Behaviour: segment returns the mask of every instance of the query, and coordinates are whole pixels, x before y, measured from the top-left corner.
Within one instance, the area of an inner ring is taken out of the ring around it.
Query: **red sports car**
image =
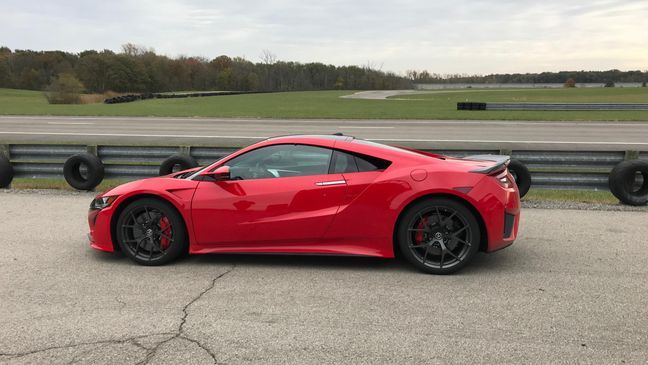
[[[508,157],[495,155],[470,156],[462,159],[380,144],[337,134],[289,136],[271,138],[242,149],[206,167],[188,170],[165,176],[140,180],[124,184],[98,196],[92,202],[89,213],[90,239],[92,248],[111,252],[120,250],[140,265],[164,265],[184,254],[227,253],[265,253],[359,255],[392,258],[399,253],[415,266],[426,272],[440,274],[451,273],[465,266],[479,251],[492,252],[512,244],[516,237],[519,223],[520,203],[517,187],[507,169]]]

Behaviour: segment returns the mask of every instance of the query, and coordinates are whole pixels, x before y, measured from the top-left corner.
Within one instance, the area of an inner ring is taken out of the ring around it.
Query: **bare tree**
[[[138,45],[131,43],[126,43],[121,46],[122,50],[123,53],[129,56],[141,56],[147,53],[155,53],[154,49],[152,48],[147,48],[144,46]]]
[[[383,67],[384,63],[380,63],[379,67],[378,64],[370,60],[368,60],[366,64],[363,67],[363,69],[371,71],[381,71]]]
[[[269,50],[265,49],[261,52],[260,58],[263,63],[268,65],[273,64],[277,62],[277,56]]]

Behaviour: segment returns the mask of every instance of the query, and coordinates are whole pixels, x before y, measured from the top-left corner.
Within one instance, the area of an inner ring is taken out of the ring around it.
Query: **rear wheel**
[[[398,245],[405,258],[416,267],[424,272],[436,274],[447,274],[455,272],[463,267],[472,259],[479,248],[480,242],[480,227],[472,212],[462,204],[453,200],[445,198],[431,198],[415,204],[406,211],[399,224],[397,235]]]
[[[138,264],[151,266],[166,264],[176,259],[186,251],[188,241],[184,222],[181,216],[170,204],[152,198],[143,198],[130,203],[121,213],[118,219],[116,227],[117,238],[120,248],[127,256]]]

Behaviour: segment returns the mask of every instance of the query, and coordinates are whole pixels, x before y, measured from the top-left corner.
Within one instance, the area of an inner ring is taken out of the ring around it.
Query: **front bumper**
[[[112,206],[101,210],[90,209],[88,213],[88,221],[90,229],[88,236],[89,242],[91,247],[100,251],[113,252],[115,251],[111,236],[110,222],[112,215]]]

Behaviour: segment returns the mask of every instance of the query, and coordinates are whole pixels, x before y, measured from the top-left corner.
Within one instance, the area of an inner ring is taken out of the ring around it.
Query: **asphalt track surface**
[[[648,150],[648,122],[557,122],[507,121],[362,120],[219,119],[201,118],[71,117],[14,116],[1,116],[0,121],[0,143],[51,143],[110,144],[205,145],[229,147],[245,146],[271,136],[291,134],[328,134],[339,132],[384,143],[421,148],[441,149],[449,148],[498,149],[585,150]]]
[[[511,247],[490,255],[480,254],[469,268],[453,276],[422,275],[401,261],[363,258],[239,255],[195,256],[165,267],[140,267],[121,256],[92,251],[86,242],[86,212],[91,193],[0,192],[0,342],[0,363],[17,364],[50,363],[134,364],[138,363],[229,364],[310,364],[333,363],[365,364],[504,363],[644,363],[648,357],[648,244],[648,212],[629,212],[523,209],[520,239]]]

